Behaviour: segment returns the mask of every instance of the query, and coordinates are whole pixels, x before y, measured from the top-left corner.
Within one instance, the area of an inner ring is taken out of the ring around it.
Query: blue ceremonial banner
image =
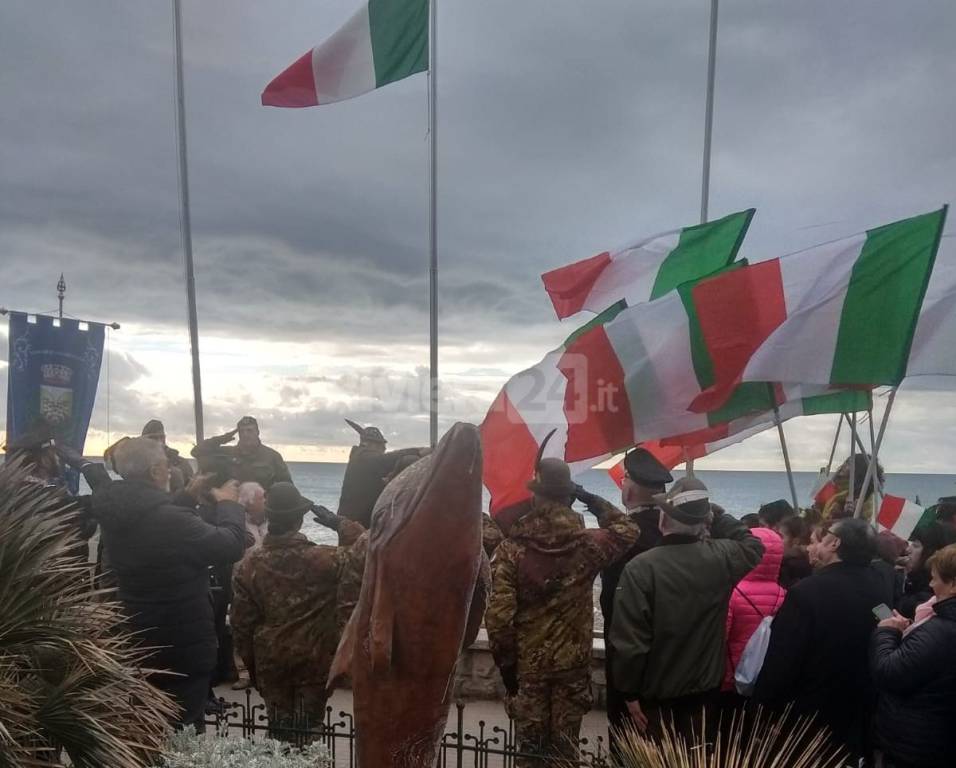
[[[50,316],[11,313],[9,325],[9,353],[7,419],[7,442],[30,430],[39,417],[44,417],[54,430],[56,439],[74,448],[82,453],[95,399],[103,352],[105,330],[102,324],[82,322],[70,319],[56,319]],[[72,492],[77,490],[78,476],[68,477]]]

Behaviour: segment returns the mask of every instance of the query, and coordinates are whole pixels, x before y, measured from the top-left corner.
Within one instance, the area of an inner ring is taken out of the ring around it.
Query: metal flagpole
[[[718,0],[711,0],[711,9],[709,35],[708,67],[705,112],[704,142],[701,187],[701,207],[700,224],[705,223],[708,219],[711,155],[714,102],[718,13]],[[692,477],[694,473],[694,460],[689,458],[686,462],[687,474]]]
[[[439,393],[438,372],[438,281],[437,206],[437,0],[429,0],[429,65],[428,69],[429,113],[429,259],[430,365],[430,443],[433,448],[438,442],[438,397]]]
[[[780,440],[792,498],[794,512],[796,513],[799,509],[797,495],[789,455],[779,411],[779,408],[775,403],[774,408],[774,418],[777,428]]]
[[[701,202],[701,223],[705,223],[708,218],[712,134],[714,101],[718,12],[718,0],[711,0],[710,34],[709,45],[707,90],[706,95],[704,148],[703,157]]]
[[[832,466],[837,448],[842,426],[844,422],[845,414],[841,413],[837,429],[826,469],[826,473],[829,478],[832,470]]]
[[[190,213],[184,95],[181,7],[181,0],[173,0],[174,15],[176,75],[176,95],[181,218],[189,332],[192,362],[192,374],[196,436],[197,443],[204,439],[203,413],[197,313]]]
[[[872,407],[868,411],[868,422],[870,437],[870,453],[871,457],[875,456],[875,433],[873,423],[873,412]],[[874,492],[876,494],[875,503],[875,508],[879,510],[880,504],[880,497],[882,494],[882,489],[877,474],[873,476]]]
[[[872,454],[862,486],[859,498],[856,503],[854,516],[858,518],[862,516],[862,510],[869,486],[876,474],[876,470],[878,463],[878,455],[884,436],[890,413],[893,406],[898,388],[894,387],[891,391],[889,397],[878,434],[874,445]]]
[[[847,500],[847,504],[852,504],[855,496],[855,459],[857,436],[857,415],[855,411],[850,416],[851,436],[851,445],[849,463],[849,482]]]

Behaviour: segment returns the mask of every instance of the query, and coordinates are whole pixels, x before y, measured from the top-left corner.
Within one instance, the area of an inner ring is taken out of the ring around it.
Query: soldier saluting
[[[530,510],[513,524],[506,539],[498,546],[493,563],[492,595],[485,616],[492,651],[508,692],[506,709],[515,720],[519,752],[572,759],[582,719],[591,706],[590,669],[593,647],[593,581],[601,570],[622,556],[639,537],[638,525],[605,500],[574,484],[567,463],[557,458],[540,459],[540,450],[534,479],[527,485],[533,496]],[[582,516],[570,508],[575,498],[583,502],[598,521],[601,529],[586,529]],[[521,758],[516,765],[540,764]]]
[[[371,513],[378,498],[388,481],[402,464],[406,465],[429,453],[431,449],[422,447],[402,449],[386,452],[387,441],[381,431],[375,426],[363,427],[347,418],[346,422],[359,434],[360,442],[351,449],[338,507],[338,515],[356,521],[366,528],[370,525]]]

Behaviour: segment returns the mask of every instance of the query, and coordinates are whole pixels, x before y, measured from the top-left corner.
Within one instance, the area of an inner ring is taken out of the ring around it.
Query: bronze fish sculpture
[[[457,423],[446,433],[434,451],[400,473],[384,490],[373,510],[361,595],[342,636],[330,674],[329,687],[346,675],[352,678],[358,768],[429,768],[435,765],[452,695],[456,663],[461,650],[473,642],[483,615],[489,580],[487,562],[482,546],[482,466],[479,430],[471,424]]]

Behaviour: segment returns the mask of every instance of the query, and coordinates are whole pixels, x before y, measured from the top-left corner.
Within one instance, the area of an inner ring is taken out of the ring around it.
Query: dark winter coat
[[[709,539],[677,534],[665,535],[656,547],[635,557],[625,568],[617,589],[610,638],[614,651],[614,681],[632,700],[659,701],[717,690],[722,680],[726,663],[725,624],[731,592],[736,584],[760,561],[764,551],[762,543],[739,521],[725,514],[715,519]]]
[[[204,522],[194,510],[176,505],[166,492],[140,482],[115,481],[95,495],[93,511],[101,527],[103,542],[118,585],[118,597],[127,615],[130,629],[139,632],[144,646],[161,648],[150,661],[151,666],[191,675],[210,674],[215,666],[217,645],[209,583],[208,569],[210,565],[239,560],[243,556],[245,533],[245,513],[241,506],[232,502],[220,502],[217,506],[218,519],[215,525]]]
[[[884,586],[878,573],[868,565],[854,565],[840,562],[826,567],[791,588],[774,619],[769,647],[754,693],[755,700],[778,708],[792,701],[797,715],[819,714],[817,722],[830,728],[837,742],[846,744],[854,755],[862,752],[868,712],[871,702],[872,690],[867,661],[868,641],[876,622],[872,609],[884,601]]]
[[[898,630],[879,627],[873,634],[870,645],[870,667],[878,697],[877,712],[874,725],[876,744],[898,762],[928,768],[943,768],[956,762],[956,641],[956,597],[934,604],[935,616],[904,636]]]
[[[337,513],[341,516],[358,522],[366,528],[370,528],[372,511],[377,500],[387,484],[387,479],[394,471],[398,463],[407,458],[414,458],[421,455],[421,448],[401,449],[385,453],[360,445],[352,447],[343,482]]]

